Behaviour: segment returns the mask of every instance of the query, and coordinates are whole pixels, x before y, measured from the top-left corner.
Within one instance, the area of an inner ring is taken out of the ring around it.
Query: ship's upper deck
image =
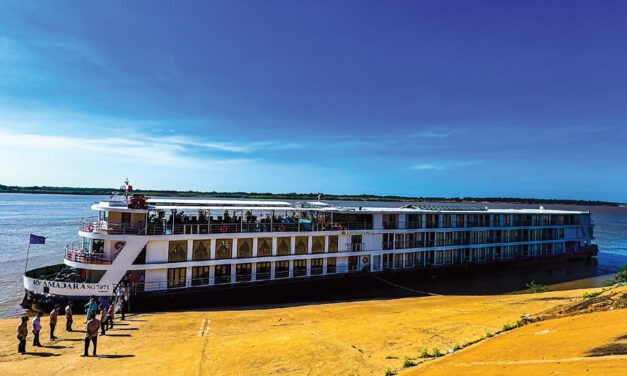
[[[284,211],[289,210],[298,211],[339,212],[345,213],[358,212],[374,214],[379,213],[447,213],[452,214],[456,213],[475,214],[526,214],[530,215],[539,214],[586,214],[590,211],[547,209],[541,206],[537,208],[489,208],[484,205],[448,203],[408,203],[399,207],[374,205],[369,202],[360,203],[357,207],[353,201],[351,206],[318,201],[306,202],[298,202],[259,200],[202,199],[162,198],[154,197],[146,199],[144,204],[140,207],[124,200],[101,201],[92,205],[92,210],[103,211],[130,212],[144,212],[158,210],[174,210],[178,211],[203,210],[272,211]]]

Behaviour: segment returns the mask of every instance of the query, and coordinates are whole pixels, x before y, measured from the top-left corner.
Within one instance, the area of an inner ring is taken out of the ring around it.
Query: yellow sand
[[[387,369],[418,374],[428,371],[446,369],[442,374],[507,374],[518,365],[524,366],[526,375],[548,372],[556,363],[543,360],[583,358],[563,374],[574,374],[585,365],[592,364],[606,376],[622,374],[614,365],[627,360],[626,356],[590,358],[584,357],[587,350],[607,344],[626,333],[627,310],[582,315],[532,324],[489,339],[437,360],[432,360],[408,370],[402,370],[404,356],[416,358],[422,349],[439,348],[443,353],[455,345],[474,341],[487,333],[497,332],[507,323],[516,321],[524,314],[542,312],[563,304],[579,301],[586,289],[529,295],[472,296],[445,296],[308,305],[279,308],[264,307],[235,310],[216,310],[131,315],[106,335],[99,337],[99,358],[82,358],[84,333],[66,333],[64,317],[59,319],[56,342],[48,341],[47,317],[43,319],[42,348],[32,348],[29,335],[26,355],[16,354],[15,329],[18,319],[0,320],[0,375],[124,375],[128,374],[181,375],[383,375]],[[75,319],[75,328],[82,329],[82,318]],[[475,367],[469,362],[483,362]],[[548,330],[544,335],[535,334]]]

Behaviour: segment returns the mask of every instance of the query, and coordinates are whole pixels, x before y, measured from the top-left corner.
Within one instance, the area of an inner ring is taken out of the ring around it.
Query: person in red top
[[[60,309],[59,305],[55,305],[54,309],[51,311],[49,320],[50,330],[50,341],[58,339],[56,338],[58,337],[54,336],[54,332],[57,322],[59,310]]]

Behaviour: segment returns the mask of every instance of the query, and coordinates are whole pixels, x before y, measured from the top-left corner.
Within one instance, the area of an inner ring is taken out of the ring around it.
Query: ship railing
[[[405,222],[405,229],[418,229],[422,228],[422,222],[420,221],[407,221],[409,222]]]
[[[80,231],[85,232],[90,232],[102,234],[114,234],[118,235],[131,234],[141,234],[144,230],[144,223],[110,223],[106,221],[98,220],[96,216],[91,218],[83,219],[80,225]]]
[[[364,251],[365,249],[365,243],[347,243],[346,246],[346,251],[349,252],[357,252]]]
[[[200,234],[239,233],[278,232],[297,232],[330,231],[363,230],[372,229],[372,223],[368,222],[341,222],[315,223],[285,220],[274,222],[213,222],[209,224],[202,224],[194,223],[190,224],[152,223],[148,224],[147,229],[144,231],[143,227],[130,229],[130,233],[136,234],[157,235]],[[112,231],[120,231],[114,228],[108,228],[109,234]]]
[[[64,258],[69,261],[88,264],[111,264],[111,260],[102,253],[95,253],[80,249],[78,250],[66,249]]]
[[[231,274],[219,275],[211,277],[183,278],[175,280],[150,281],[141,283],[135,283],[131,289],[132,294],[139,294],[146,292],[164,290],[176,290],[214,286],[237,285],[248,283],[266,282],[287,279],[298,279],[321,276],[323,273],[323,267],[311,267],[308,274],[307,269],[301,270],[292,270],[292,277],[289,270],[276,270],[273,280],[270,272],[266,272],[256,273],[255,281],[252,280],[252,273],[236,274],[233,279]],[[326,275],[331,275],[356,271],[348,266],[341,267],[333,266],[328,266]]]

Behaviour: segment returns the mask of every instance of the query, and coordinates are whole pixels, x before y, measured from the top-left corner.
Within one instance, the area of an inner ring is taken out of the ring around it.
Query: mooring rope
[[[439,294],[416,290],[411,288],[400,285],[384,279],[376,275],[372,274],[371,275],[372,277],[382,282],[397,288],[403,289],[410,292],[422,294],[432,296],[439,296]]]

